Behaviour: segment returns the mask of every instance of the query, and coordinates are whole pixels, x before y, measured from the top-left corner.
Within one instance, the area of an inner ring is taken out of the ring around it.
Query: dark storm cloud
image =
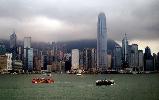
[[[142,35],[141,38],[146,39],[159,39],[159,19],[158,21],[159,15],[159,1],[157,0],[151,0],[151,2],[149,2],[146,4],[142,6],[136,8],[132,14],[134,14],[134,17],[138,20],[137,25],[140,25],[139,29],[140,27],[139,31],[141,30],[140,36],[141,35]]]
[[[0,35],[3,37],[7,37],[6,33],[10,33],[13,28],[18,32],[19,38],[23,38],[24,34],[29,33],[32,35],[35,40],[42,40],[44,35],[47,38],[43,41],[51,41],[52,39],[59,40],[81,39],[86,38],[96,38],[97,17],[99,12],[105,12],[107,17],[108,37],[120,41],[122,38],[122,34],[127,33],[130,40],[141,39],[159,39],[159,19],[158,21],[159,15],[159,1],[157,0],[118,0],[119,1],[113,0],[0,0],[0,23],[4,23],[0,25]],[[59,30],[53,31],[55,30],[51,30],[57,27],[47,28],[41,31],[43,23],[38,23],[32,24],[37,17],[38,19],[40,15],[48,18],[48,23],[50,19],[51,20],[55,20],[59,21],[64,24]],[[37,34],[42,34],[40,35],[37,38]]]

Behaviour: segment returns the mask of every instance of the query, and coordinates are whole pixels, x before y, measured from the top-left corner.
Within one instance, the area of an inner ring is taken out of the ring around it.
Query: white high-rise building
[[[100,13],[98,16],[97,32],[97,65],[101,71],[105,70],[108,68],[107,65],[108,67],[107,62],[107,34],[106,21],[106,17],[104,13]]]
[[[8,53],[4,54],[7,56],[7,69],[5,70],[12,70],[12,53]]]
[[[72,49],[72,68],[70,69],[74,70],[79,69],[79,50],[77,49]]]

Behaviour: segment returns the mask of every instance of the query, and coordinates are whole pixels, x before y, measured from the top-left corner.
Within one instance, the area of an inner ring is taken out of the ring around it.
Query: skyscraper
[[[131,45],[130,56],[130,67],[133,68],[135,67],[136,69],[138,66],[138,45],[137,44],[133,44]]]
[[[30,71],[30,73],[33,69],[33,48],[31,48],[31,37],[24,37],[24,68],[23,68],[25,72],[28,71]]]
[[[144,57],[143,50],[138,50],[138,62],[139,66],[138,64],[139,68],[139,71],[143,71],[144,69]]]
[[[122,53],[123,65],[124,67],[128,67],[128,40],[126,34],[125,35],[125,36],[122,41]]]
[[[113,61],[114,59],[114,64],[113,69],[120,70],[122,65],[122,48],[118,46],[116,46],[114,50],[114,57]]]
[[[17,52],[17,48],[16,41],[17,40],[16,33],[14,31],[13,34],[10,35],[10,50],[13,55],[13,59],[16,59]]]
[[[98,16],[97,32],[97,65],[101,71],[108,69],[107,68],[107,34],[106,21],[106,17],[104,13],[100,13]]]
[[[79,67],[79,50],[77,49],[73,49],[72,52],[72,68],[70,69],[74,70],[77,70]]]
[[[10,35],[10,48],[12,48],[16,47],[16,39],[17,41],[16,33],[14,31],[13,34]]]
[[[153,61],[150,48],[148,46],[145,48],[144,59],[144,71],[153,71],[154,69],[153,65]]]

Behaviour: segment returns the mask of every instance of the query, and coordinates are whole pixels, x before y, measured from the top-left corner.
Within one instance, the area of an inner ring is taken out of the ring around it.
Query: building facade
[[[126,34],[125,35],[125,36],[122,41],[122,57],[123,67],[126,68],[129,66],[129,54],[128,56],[129,52],[129,48],[128,41]]]
[[[144,71],[144,57],[143,50],[138,50],[138,63],[139,71]]]
[[[130,67],[133,68],[137,68],[138,66],[138,45],[137,44],[133,44],[131,45],[130,56]]]
[[[122,48],[118,46],[116,46],[114,50],[113,61],[114,62],[113,65],[113,69],[118,70],[120,70],[122,67]]]
[[[28,71],[31,72],[33,71],[33,48],[31,48],[31,37],[24,37],[24,57],[23,61],[24,59],[23,64],[24,64],[23,69],[26,73]]]
[[[107,34],[106,21],[106,17],[104,13],[100,13],[98,16],[97,32],[97,66],[98,66],[100,71],[103,71],[107,69],[108,68],[107,65]]]
[[[72,62],[72,66],[71,69],[74,70],[80,69],[79,68],[79,50],[77,49],[72,49],[72,60],[71,58]]]
[[[17,43],[17,37],[15,32],[12,32],[14,33],[10,35],[10,50],[13,55],[13,57],[14,61],[17,57],[16,58],[17,54],[17,46],[16,41]]]

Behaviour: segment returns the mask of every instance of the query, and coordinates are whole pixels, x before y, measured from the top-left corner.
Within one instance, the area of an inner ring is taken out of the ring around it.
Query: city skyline
[[[0,3],[0,22],[4,24],[0,24],[0,34],[1,38],[7,39],[9,34],[11,34],[14,29],[17,34],[18,39],[22,40],[24,36],[25,37],[32,36],[32,41],[42,41],[46,42],[57,41],[63,41],[85,39],[96,39],[96,29],[97,17],[98,13],[102,11],[106,14],[107,18],[108,30],[108,37],[116,41],[121,45],[121,39],[123,38],[123,34],[127,33],[128,35],[129,43],[132,44],[132,43],[139,44],[139,49],[144,49],[147,45],[151,48],[153,52],[157,53],[159,46],[156,44],[159,42],[158,29],[158,21],[159,13],[155,13],[159,10],[157,9],[159,4],[157,0],[146,1],[142,0],[136,0],[130,1],[122,0],[114,2],[109,0],[101,0],[101,2],[96,0],[92,1],[88,0],[88,1],[81,1],[66,0],[60,2],[56,0],[49,1],[51,0],[29,1],[23,1],[15,0],[14,2],[10,0],[2,0]],[[69,38],[73,36],[75,38]]]

